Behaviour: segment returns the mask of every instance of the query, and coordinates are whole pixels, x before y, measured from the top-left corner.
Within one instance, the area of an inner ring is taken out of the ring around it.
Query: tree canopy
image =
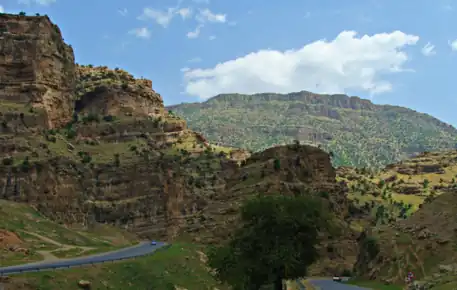
[[[217,278],[223,282],[231,285],[234,290],[258,290],[264,285],[274,285],[275,290],[282,289],[282,279],[294,279],[306,275],[307,268],[319,258],[316,246],[319,242],[318,233],[329,226],[330,216],[328,210],[323,205],[318,198],[309,196],[292,197],[279,195],[257,197],[246,202],[241,209],[242,226],[236,230],[232,238],[226,245],[215,248],[209,253],[209,264],[211,268],[215,269]]]

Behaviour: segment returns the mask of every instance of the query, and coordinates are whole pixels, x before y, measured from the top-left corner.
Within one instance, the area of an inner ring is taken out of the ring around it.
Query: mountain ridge
[[[306,144],[320,145],[326,150],[335,153],[334,162],[336,166],[344,165],[351,166],[381,167],[425,151],[436,151],[454,149],[457,143],[457,129],[450,125],[428,114],[419,112],[405,107],[390,105],[377,105],[368,100],[342,94],[328,95],[315,94],[307,91],[286,94],[266,93],[249,95],[239,94],[220,94],[201,103],[184,103],[165,107],[187,120],[189,128],[203,133],[209,140],[253,151],[260,151],[272,146],[286,144],[298,140]],[[364,144],[359,140],[368,140]]]

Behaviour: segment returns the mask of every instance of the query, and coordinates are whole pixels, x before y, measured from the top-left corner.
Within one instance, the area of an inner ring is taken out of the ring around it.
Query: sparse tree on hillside
[[[209,255],[209,266],[215,270],[217,278],[232,286],[234,290],[258,290],[261,286],[274,284],[274,290],[283,290],[283,279],[294,279],[306,275],[307,269],[318,257],[316,246],[319,242],[318,232],[325,228],[329,228],[329,213],[315,197],[258,196],[245,204],[241,210],[242,227],[235,232],[231,241],[226,245],[212,250]]]
[[[429,180],[428,179],[424,179],[423,182],[423,187],[424,189],[428,188],[429,182]]]
[[[280,161],[279,159],[275,159],[274,162],[274,168],[276,171],[280,170],[281,164],[280,166]]]

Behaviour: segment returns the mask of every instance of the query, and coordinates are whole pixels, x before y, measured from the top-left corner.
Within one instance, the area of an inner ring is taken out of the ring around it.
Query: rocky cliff
[[[152,81],[145,79],[135,79],[132,75],[125,71],[117,68],[113,70],[106,67],[78,66],[76,71],[77,79],[76,92],[78,100],[74,109],[78,112],[84,112],[96,114],[119,116],[123,115],[130,116],[134,115],[139,116],[148,116],[157,117],[163,115],[164,110],[162,97],[152,89]]]
[[[59,28],[51,22],[47,16],[26,17],[6,14],[0,14],[0,103],[2,108],[11,107],[16,107],[20,105],[28,106],[31,112],[35,109],[43,114],[46,128],[52,128],[59,127],[71,120],[73,111],[75,82],[75,68],[74,57],[72,48],[64,43]],[[7,120],[12,117],[7,114],[3,118]]]

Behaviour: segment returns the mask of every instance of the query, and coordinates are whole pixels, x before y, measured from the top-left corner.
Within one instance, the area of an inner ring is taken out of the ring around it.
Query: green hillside
[[[211,141],[256,151],[261,150],[276,144],[289,143],[295,140],[318,145],[329,151],[333,151],[335,165],[343,165],[377,167],[397,161],[419,152],[456,148],[457,129],[431,116],[402,107],[386,105],[376,105],[367,100],[343,95],[320,95],[303,91],[289,94],[272,94],[268,93],[252,95],[231,94],[219,95],[202,103],[181,104],[168,107],[172,111],[186,119],[190,128],[201,132]]]

